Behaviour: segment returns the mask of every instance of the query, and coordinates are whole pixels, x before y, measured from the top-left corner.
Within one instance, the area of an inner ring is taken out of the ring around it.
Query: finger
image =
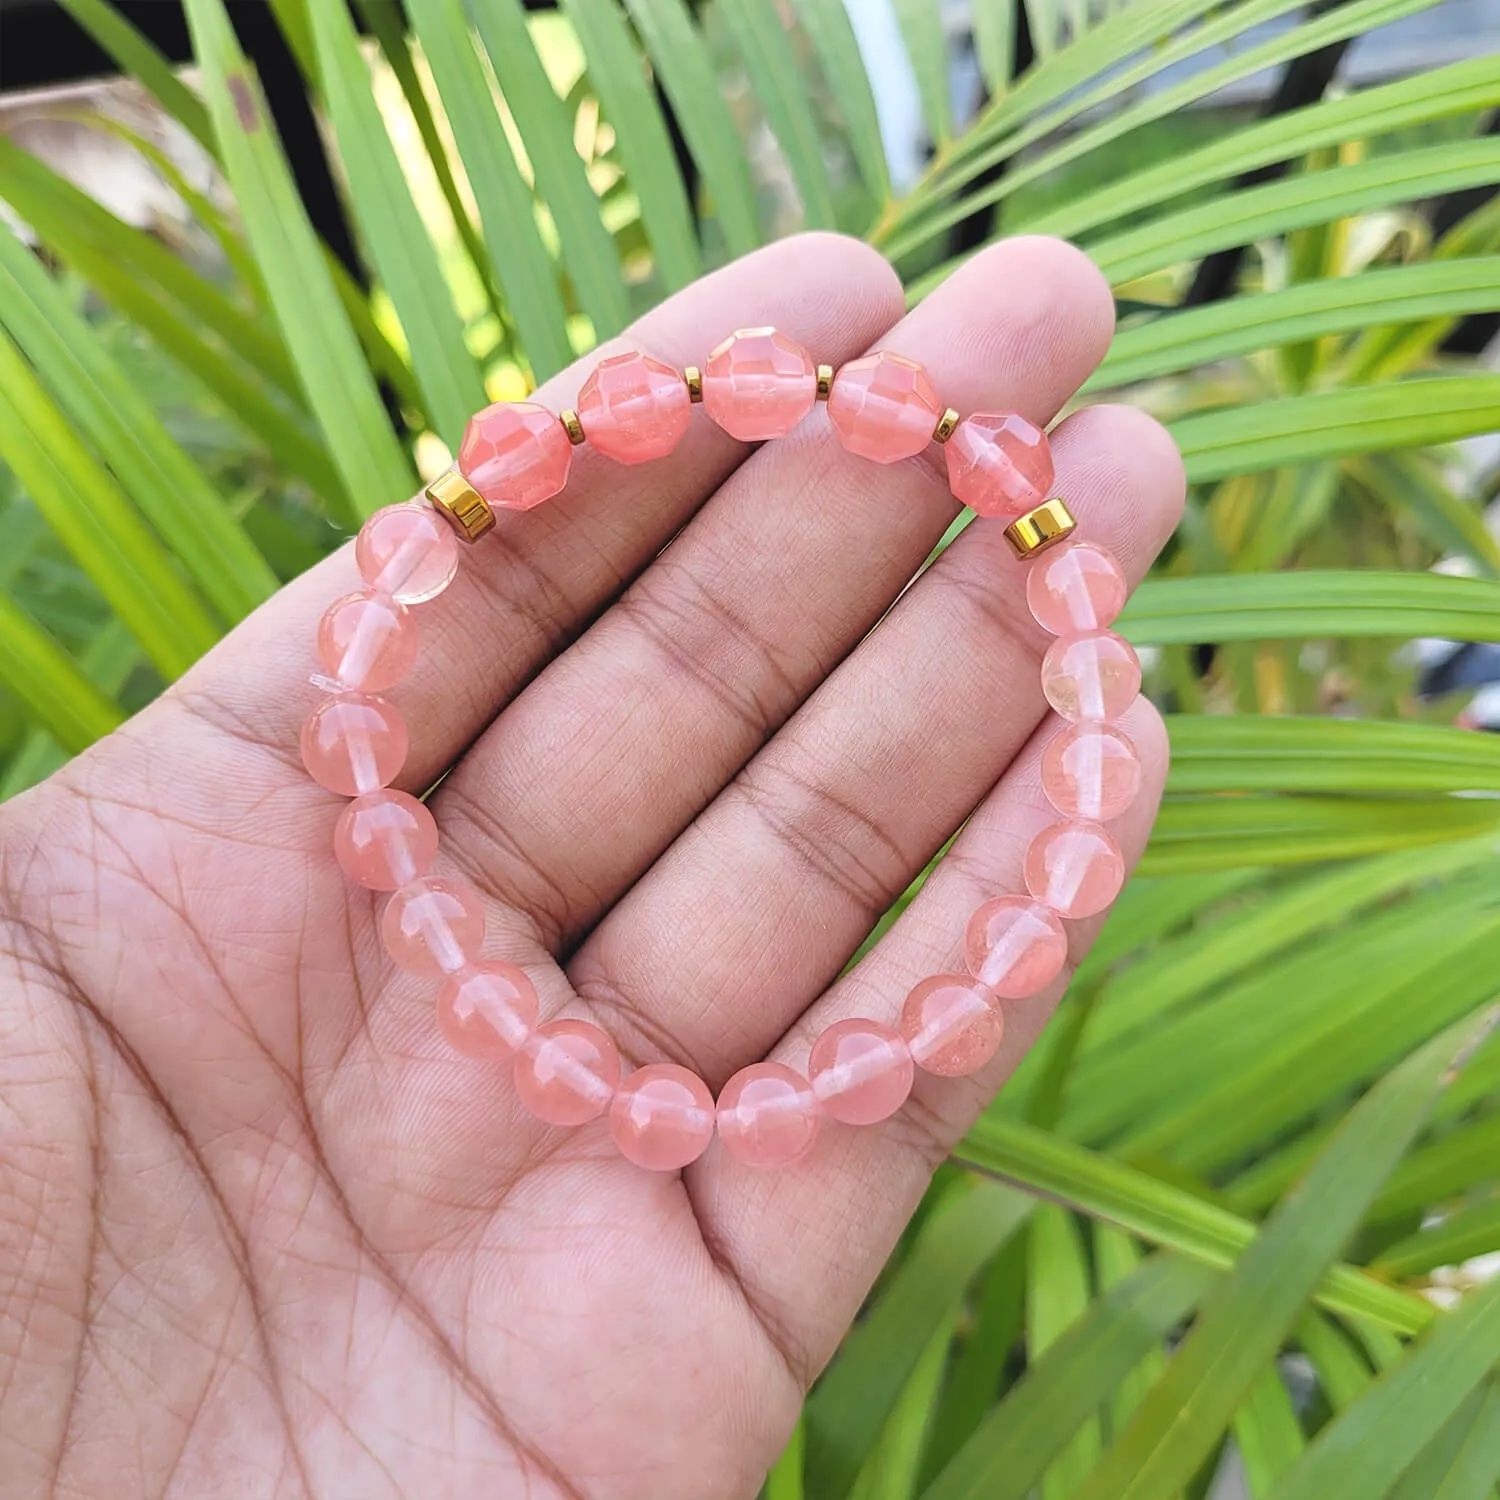
[[[899,1113],[880,1125],[853,1128],[826,1122],[810,1155],[794,1167],[774,1172],[744,1166],[719,1148],[690,1170],[687,1181],[708,1238],[733,1267],[753,1308],[806,1385],[821,1367],[849,1323],[925,1189],[933,1168],[959,1140],[1041,1033],[1104,919],[1068,922],[1069,964],[1054,985],[1031,999],[1004,1002],[1006,1029],[1000,1050],[983,1070],[967,1078],[941,1078],[918,1071],[912,1097]],[[812,1040],[829,1024],[848,1017],[872,1017],[894,1025],[909,989],[929,974],[963,971],[962,933],[974,908],[997,894],[1024,889],[1021,865],[1029,839],[1056,819],[1039,781],[1041,748],[1062,723],[1049,716],[898,921],[861,964],[803,1016],[773,1052],[776,1059],[805,1072]],[[1152,704],[1141,698],[1120,721],[1142,757],[1142,788],[1134,805],[1110,826],[1132,868],[1146,843],[1165,778],[1168,750],[1164,725]]]
[[[1038,670],[1048,639],[1032,620],[1024,600],[1024,570],[1012,559],[999,522],[979,520],[965,531],[871,635],[601,924],[568,967],[581,995],[610,1015],[616,1029],[643,1028],[642,1047],[674,1048],[714,1084],[763,1053],[835,976],[880,916],[980,799],[1029,737],[1045,710]],[[1169,437],[1153,420],[1127,407],[1095,407],[1067,419],[1056,435],[1058,486],[1080,517],[1080,532],[1116,553],[1132,581],[1139,578],[1174,526],[1183,495],[1182,466]]]
[[[422,643],[416,670],[389,695],[411,729],[411,752],[400,784],[414,790],[429,787],[510,696],[637,574],[748,451],[708,420],[699,418],[669,460],[634,466],[617,465],[586,446],[575,451],[565,492],[531,511],[498,511],[495,530],[462,555],[459,575],[442,596],[416,612]],[[822,233],[788,239],[741,259],[685,289],[642,318],[618,340],[595,351],[540,387],[534,399],[555,412],[574,404],[580,385],[600,358],[627,348],[647,352],[675,367],[701,360],[713,342],[737,326],[774,322],[811,347],[852,355],[901,313],[900,286],[886,262],[859,241]],[[298,725],[317,699],[307,680],[319,667],[314,648],[317,620],[332,600],[363,585],[347,546],[283,590],[186,675],[167,701],[295,762]]]
[[[563,949],[615,900],[873,625],[928,554],[957,511],[935,446],[919,461],[880,467],[841,448],[821,411],[738,469],[626,596],[491,727],[444,788],[436,807],[456,856],[506,905],[543,917],[548,945]],[[1108,342],[1114,309],[1102,277],[1081,253],[1057,240],[1023,238],[997,245],[973,261],[880,342],[926,366],[941,397],[962,408],[1017,409],[1046,423],[1095,366]]]

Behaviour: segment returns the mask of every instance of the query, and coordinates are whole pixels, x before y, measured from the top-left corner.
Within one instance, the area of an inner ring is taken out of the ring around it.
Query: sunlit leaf
[[[221,0],[184,0],[197,59],[203,71],[215,135],[286,344],[296,362],[301,385],[324,434],[349,496],[362,515],[410,496],[416,479],[393,433],[356,337],[341,305],[306,210],[298,196],[257,81],[239,46]]]

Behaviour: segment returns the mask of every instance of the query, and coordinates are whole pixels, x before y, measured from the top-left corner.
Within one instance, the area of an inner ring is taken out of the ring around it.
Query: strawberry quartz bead
[[[1045,655],[1041,671],[1042,686],[1048,702],[1062,717],[1075,721],[1097,721],[1117,718],[1124,714],[1141,690],[1141,665],[1130,644],[1114,633],[1102,632],[1063,637],[1054,642]]]
[[[439,1030],[458,1053],[480,1061],[508,1061],[536,1027],[539,997],[524,970],[503,962],[474,963],[448,976],[437,998],[436,1009]]]
[[[703,1080],[689,1070],[673,1064],[652,1064],[634,1071],[618,1086],[610,1105],[610,1130],[620,1154],[637,1166],[656,1171],[674,1171],[686,1166],[703,1154],[712,1139],[715,1122],[714,1098]]]
[[[386,789],[360,796],[346,806],[334,827],[334,851],[338,862],[348,878],[369,889],[392,892],[427,872],[436,857],[438,838],[436,825],[426,806],[404,792]]]
[[[371,589],[409,605],[428,601],[440,594],[452,581],[458,568],[458,541],[452,528],[430,506],[406,503],[386,507],[365,520],[356,540],[355,557],[360,574]]]
[[[1125,811],[1133,800],[1141,783],[1141,765],[1133,743],[1120,729],[1108,724],[1072,724],[1054,736],[1044,749],[1041,766],[1041,783],[1052,806],[1065,816],[1094,821],[1110,821]]]
[[[566,484],[571,462],[572,443],[559,419],[544,407],[530,402],[501,402],[490,405],[471,418],[466,427],[457,464],[460,474],[490,505],[525,511],[558,494]]]
[[[636,464],[670,455],[688,428],[692,402],[682,374],[656,359],[635,351],[606,358],[595,367],[580,390],[577,411],[588,442],[608,457],[625,464]]]
[[[561,1018],[536,1029],[516,1054],[513,1071],[515,1089],[523,1105],[539,1120],[557,1126],[577,1126],[599,1117],[608,1109],[620,1078],[621,1063],[615,1044],[600,1028],[584,1021]]]
[[[935,975],[915,985],[903,1006],[899,1026],[916,1064],[928,1072],[949,1077],[966,1075],[977,1071],[995,1055],[1004,1033],[1004,1016],[995,995],[968,975]]]
[[[1046,433],[1019,413],[979,413],[971,414],[958,424],[945,446],[945,457],[951,492],[980,516],[1015,518],[1043,503],[1055,473]]]
[[[765,441],[786,435],[807,415],[816,402],[817,378],[815,365],[804,348],[772,327],[738,330],[711,352],[702,372],[702,400],[707,413],[725,432],[742,441]]]
[[[1124,882],[1125,864],[1121,849],[1107,831],[1096,823],[1072,821],[1053,824],[1035,836],[1024,858],[1025,883],[1032,895],[1066,918],[1075,919],[1097,914],[1107,908],[1118,895]]]
[[[1128,594],[1127,580],[1118,562],[1104,549],[1085,543],[1073,543],[1037,558],[1027,574],[1027,603],[1034,618],[1045,631],[1058,636],[1103,630],[1110,626],[1122,611]]]
[[[330,792],[351,797],[373,792],[389,784],[400,771],[408,751],[408,733],[403,720],[393,706],[380,698],[346,693],[328,699],[313,710],[303,724],[299,745],[303,762],[313,780]]]
[[[1033,996],[1048,986],[1062,970],[1068,950],[1067,937],[1055,913],[1030,897],[1008,894],[985,903],[975,911],[966,928],[964,946],[966,968],[983,986],[1002,998],[1019,999]]]
[[[381,920],[381,935],[388,954],[399,967],[420,977],[433,979],[460,972],[476,958],[484,938],[484,915],[479,895],[467,881],[423,876],[400,887],[387,904]]]
[[[831,1024],[813,1043],[807,1074],[820,1107],[830,1117],[850,1125],[870,1125],[889,1118],[901,1108],[911,1091],[915,1068],[905,1039],[896,1030],[869,1019],[852,1018]]]
[[[416,620],[401,602],[387,595],[359,591],[345,596],[331,604],[320,620],[317,640],[320,659],[329,674],[343,687],[356,692],[377,693],[392,687],[403,678],[414,662],[419,647]]]
[[[723,1087],[717,1105],[717,1129],[727,1151],[738,1160],[752,1166],[771,1167],[790,1165],[808,1153],[820,1129],[817,1100],[807,1079],[781,1063],[767,1061],[750,1065],[733,1075]]]
[[[842,365],[835,378],[827,401],[828,416],[839,440],[848,451],[884,464],[919,455],[929,443],[942,410],[932,382],[920,364],[887,350]]]

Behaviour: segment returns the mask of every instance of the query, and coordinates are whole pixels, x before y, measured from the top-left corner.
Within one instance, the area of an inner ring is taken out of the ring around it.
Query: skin
[[[453,1056],[431,1022],[433,987],[394,972],[375,932],[382,899],[346,883],[328,850],[340,800],[313,785],[297,759],[318,615],[359,580],[347,548],[283,590],[149,709],[0,814],[0,1497],[496,1497],[693,1500],[752,1495],[940,1160],[1033,1043],[1064,987],[1011,1003],[1002,1053],[974,1079],[924,1077],[898,1117],[866,1130],[827,1126],[811,1159],[782,1173],[739,1168],[716,1147],[684,1174],[647,1174],[619,1160],[602,1125],[552,1132],[519,1111],[503,1070]],[[819,411],[786,440],[751,452],[698,418],[672,461],[627,470],[580,449],[566,495],[529,514],[507,514],[422,621],[419,667],[392,695],[413,730],[404,788],[428,788],[443,840],[437,872],[467,876],[487,899],[487,955],[525,965],[549,1015],[578,1013],[606,1026],[630,1064],[679,1060],[717,1086],[766,1054],[801,1068],[818,1029],[848,1014],[892,1019],[917,978],[958,967],[966,915],[989,894],[1018,889],[1025,842],[1051,819],[1037,781],[1040,747],[1052,730],[1036,674],[1046,639],[1030,620],[998,520],[977,522],[902,595],[955,512],[938,455],[882,468],[843,453]],[[737,327],[773,323],[835,365],[879,343],[924,362],[948,402],[1051,420],[1104,354],[1113,316],[1106,285],[1082,255],[1053,240],[1015,239],[980,254],[909,316],[890,268],[857,242],[814,236],[782,242],[708,277],[650,314],[620,342],[682,366]],[[1184,477],[1166,433],[1132,409],[1096,406],[1054,433],[1058,483],[1087,531],[1139,578],[1178,518]],[[1127,721],[1146,766],[1142,797],[1114,829],[1132,861],[1144,845],[1166,768],[1165,734],[1143,702]],[[839,974],[875,920],[971,811],[956,847],[875,951],[846,979]],[[572,403],[590,360],[538,393],[552,410]],[[1098,923],[1071,923],[1075,962]]]

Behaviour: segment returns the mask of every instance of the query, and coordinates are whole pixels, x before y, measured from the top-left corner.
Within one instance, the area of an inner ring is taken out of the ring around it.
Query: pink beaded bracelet
[[[392,892],[379,925],[389,957],[405,971],[439,981],[437,1024],[450,1045],[469,1058],[510,1062],[518,1098],[541,1122],[572,1127],[605,1115],[620,1153],[644,1168],[676,1171],[702,1155],[716,1130],[730,1154],[753,1165],[790,1165],[811,1149],[823,1116],[851,1125],[877,1124],[903,1107],[917,1068],[946,1077],[973,1073],[995,1055],[1005,1029],[1001,1001],[1036,995],[1061,973],[1069,945],[1061,922],[1102,912],[1121,890],[1126,862],[1105,824],[1127,809],[1142,780],[1138,753],[1118,724],[1140,689],[1140,664],[1130,644],[1108,630],[1127,599],[1124,572],[1104,549],[1066,540],[1076,527],[1062,500],[1046,498],[1054,471],[1046,434],[1020,414],[943,410],[922,366],[888,351],[853,360],[835,375],[784,334],[767,328],[736,331],[698,368],[678,371],[640,352],[609,356],[584,381],[577,408],[555,415],[535,403],[495,403],[470,420],[456,466],[426,488],[427,501],[386,507],[363,524],[354,557],[367,587],[331,604],[318,626],[318,651],[328,676],[313,679],[330,694],[309,716],[300,735],[303,762],[318,784],[350,800],[335,825],[334,853],[348,877],[371,890]],[[412,667],[419,643],[411,606],[435,599],[457,574],[460,538],[473,543],[495,524],[494,508],[531,509],[564,488],[574,446],[585,442],[622,464],[666,457],[684,435],[695,403],[734,438],[758,442],[787,434],[821,400],[844,448],[883,464],[917,456],[931,440],[944,444],[951,492],[981,516],[1010,519],[1005,534],[1019,559],[1039,558],[1025,580],[1030,613],[1055,639],[1041,666],[1045,698],[1068,723],[1043,749],[1042,785],[1062,819],[1037,834],[1024,857],[1025,895],[1001,894],[981,905],[967,924],[963,947],[967,973],[924,978],[907,996],[895,1027],[864,1018],[834,1022],[813,1043],[806,1077],[779,1062],[757,1062],[730,1077],[716,1101],[703,1079],[677,1064],[651,1063],[622,1078],[619,1051],[599,1026],[566,1017],[539,1024],[537,991],[518,966],[480,959],[485,924],[480,896],[466,881],[430,875],[439,842],[434,818],[420,800],[390,787],[407,757],[407,727],[385,693]]]

